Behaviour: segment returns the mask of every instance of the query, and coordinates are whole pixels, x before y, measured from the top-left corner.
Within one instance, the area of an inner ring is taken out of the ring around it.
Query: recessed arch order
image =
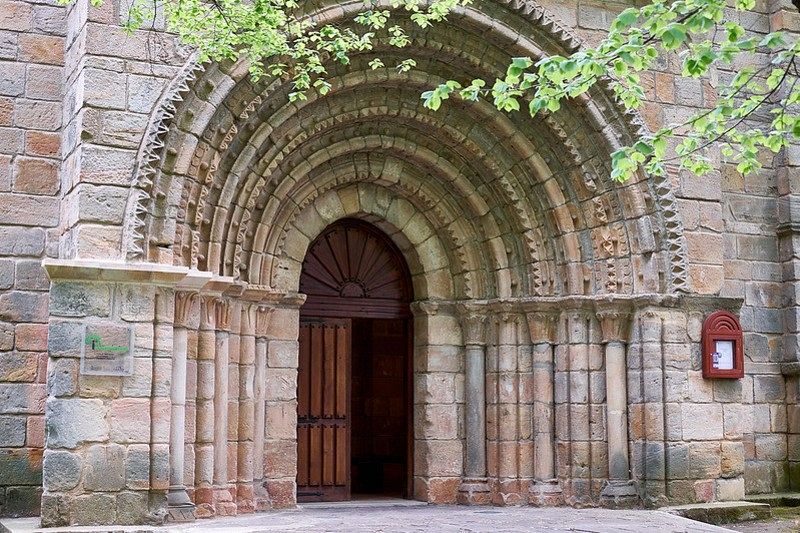
[[[420,93],[446,79],[493,78],[502,74],[511,56],[567,53],[581,44],[534,3],[480,1],[458,10],[448,21],[424,31],[413,29],[411,46],[398,52],[380,43],[375,52],[355,55],[349,67],[331,66],[329,94],[289,103],[290,84],[277,79],[253,83],[244,64],[199,64],[191,60],[164,93],[141,145],[126,212],[122,252],[129,261],[152,261],[193,267],[280,290],[297,290],[299,267],[308,245],[326,225],[344,216],[382,221],[406,243],[414,283],[425,297],[456,299],[673,292],[688,291],[682,226],[668,181],[644,176],[622,186],[609,181],[610,154],[642,130],[635,116],[623,112],[603,86],[551,115],[534,117],[497,112],[489,102],[467,103],[450,100],[437,113],[422,108]],[[314,14],[320,21],[346,21],[361,7],[360,3],[325,5]],[[372,70],[367,64],[373,56],[415,58],[416,67],[405,74],[390,68]]]

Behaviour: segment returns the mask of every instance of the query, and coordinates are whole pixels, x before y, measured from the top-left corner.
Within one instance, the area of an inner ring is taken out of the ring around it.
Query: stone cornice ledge
[[[287,292],[276,291],[268,286],[250,285],[230,277],[216,276],[209,272],[183,267],[153,263],[138,263],[89,259],[66,260],[49,258],[41,261],[51,281],[68,281],[110,283],[127,283],[151,285],[174,288],[179,291],[194,292],[221,297],[228,297],[268,305],[299,307],[305,301],[305,295],[294,292]]]
[[[428,300],[418,301],[412,304],[412,308],[424,306],[434,308],[436,312],[444,314],[457,314],[456,310],[459,305],[468,304],[478,308],[482,307],[491,313],[510,308],[514,312],[558,312],[566,310],[583,310],[592,311],[602,308],[610,309],[624,307],[631,311],[650,307],[673,308],[702,311],[721,309],[737,312],[741,307],[744,299],[711,295],[683,294],[652,294],[618,295],[601,294],[594,296],[576,295],[537,297],[525,297],[501,299],[449,300]]]
[[[199,288],[206,284],[212,277],[211,273],[198,271],[183,267],[153,263],[129,263],[121,261],[107,261],[92,259],[47,259],[42,260],[42,264],[51,280],[101,282],[142,283],[163,286],[176,286],[181,285],[187,288]]]

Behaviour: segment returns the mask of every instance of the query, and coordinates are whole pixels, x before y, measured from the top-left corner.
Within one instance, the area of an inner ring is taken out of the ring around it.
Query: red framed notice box
[[[703,377],[709,379],[736,379],[744,377],[743,335],[740,323],[736,315],[727,311],[716,311],[708,316],[703,323],[702,334],[702,367]]]

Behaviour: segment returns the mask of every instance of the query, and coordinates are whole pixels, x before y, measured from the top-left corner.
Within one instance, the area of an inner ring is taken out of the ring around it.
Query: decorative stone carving
[[[216,319],[216,308],[219,302],[217,296],[203,295],[201,298],[201,304],[200,308],[201,316],[201,326],[205,326],[207,329],[214,326]]]
[[[631,321],[631,313],[625,310],[609,309],[601,309],[595,312],[600,323],[602,336],[602,343],[617,342],[625,343],[628,341]]]
[[[216,312],[215,317],[217,330],[228,331],[230,327],[231,313],[232,303],[226,300],[218,300],[216,307]]]
[[[535,344],[542,343],[554,344],[556,337],[559,314],[555,312],[547,312],[536,311],[526,313],[531,342]]]
[[[469,304],[462,304],[457,307],[462,326],[463,338],[465,345],[485,345],[486,341],[486,322],[487,316],[483,307]]]
[[[195,314],[199,312],[195,305],[198,301],[198,297],[197,293],[181,291],[175,292],[175,310],[174,323],[176,327],[187,327],[189,323],[193,320]]]
[[[255,321],[255,335],[258,337],[262,337],[266,336],[270,321],[274,308],[269,306],[259,305],[256,312]]]
[[[411,310],[414,315],[421,315],[434,316],[439,312],[440,308],[440,303],[433,301],[419,301],[411,304]]]

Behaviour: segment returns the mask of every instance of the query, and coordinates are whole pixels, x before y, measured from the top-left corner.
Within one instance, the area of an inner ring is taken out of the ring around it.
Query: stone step
[[[692,504],[663,507],[659,510],[683,517],[715,525],[732,523],[753,520],[763,520],[771,517],[771,506],[767,503],[744,501],[732,501],[728,502],[719,502]]]
[[[796,507],[800,506],[800,492],[783,492],[779,493],[749,495],[744,498],[747,502],[761,503],[766,503],[773,507]]]

